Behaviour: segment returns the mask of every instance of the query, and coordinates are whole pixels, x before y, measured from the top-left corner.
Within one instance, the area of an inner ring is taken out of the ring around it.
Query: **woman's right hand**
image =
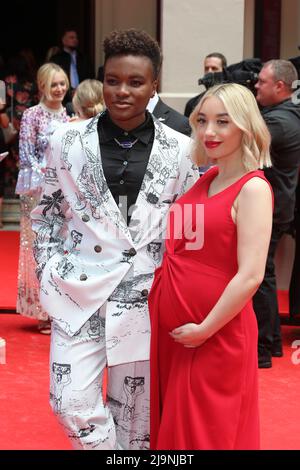
[[[195,348],[200,346],[209,338],[206,332],[203,328],[201,324],[189,323],[179,326],[168,334],[173,338],[175,342],[182,344],[185,348]]]

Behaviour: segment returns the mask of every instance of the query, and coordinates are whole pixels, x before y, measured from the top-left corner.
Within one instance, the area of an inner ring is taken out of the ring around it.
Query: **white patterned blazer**
[[[191,141],[188,137],[173,130],[154,118],[155,136],[144,179],[128,227],[108,187],[103,171],[97,128],[101,114],[90,120],[64,124],[50,138],[45,184],[39,205],[32,212],[33,229],[36,233],[35,256],[37,263],[37,273],[40,280],[40,302],[49,315],[69,335],[74,335],[93,314],[106,302],[106,343],[108,364],[112,365],[149,359],[150,322],[148,313],[147,298],[153,279],[155,269],[160,265],[163,253],[168,209],[174,200],[192,186],[198,177],[198,171],[190,159]]]

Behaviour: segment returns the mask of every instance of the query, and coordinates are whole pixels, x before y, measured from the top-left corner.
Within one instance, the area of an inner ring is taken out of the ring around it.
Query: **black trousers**
[[[295,241],[295,254],[293,266],[291,279],[289,287],[289,312],[291,317],[300,316],[300,227],[296,228]]]
[[[289,310],[291,318],[296,316],[296,315],[300,316],[300,182],[298,182],[296,193],[296,208],[294,224],[295,249],[295,253],[292,272],[289,289]]]
[[[272,346],[281,342],[281,338],[280,321],[278,309],[277,290],[274,259],[277,246],[282,236],[288,229],[290,225],[289,223],[285,224],[273,224],[269,249],[267,258],[265,274],[263,281],[253,298],[253,307],[257,318],[258,326],[258,352],[259,356],[268,356],[271,354]]]

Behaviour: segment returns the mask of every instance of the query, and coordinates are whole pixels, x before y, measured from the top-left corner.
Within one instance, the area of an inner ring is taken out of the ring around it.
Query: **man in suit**
[[[161,61],[161,53],[157,42],[144,31],[130,30],[112,32],[104,41],[104,78],[103,91],[107,110],[92,120],[70,123],[57,130],[51,139],[45,185],[39,206],[32,212],[33,228],[37,235],[35,252],[41,286],[40,300],[52,320],[51,365],[51,404],[66,430],[76,449],[147,449],[149,445],[149,358],[150,326],[147,299],[155,271],[162,259],[168,209],[177,196],[186,191],[198,179],[198,173],[189,156],[191,142],[188,137],[172,129],[153,117],[146,109],[149,100],[155,94]],[[108,368],[106,406],[102,399],[102,383],[106,364]],[[63,383],[58,393],[57,382]]]
[[[86,55],[81,54],[78,49],[79,43],[77,32],[73,29],[66,29],[63,33],[61,41],[62,41],[63,50],[51,58],[51,61],[61,66],[66,73],[69,79],[71,89],[71,93],[66,101],[70,101],[72,97],[72,91],[74,91],[80,82],[88,78],[94,78],[94,73]]]
[[[153,98],[151,98],[148,104],[147,109],[154,114],[155,117],[168,126],[177,131],[189,136],[191,135],[191,129],[188,118],[183,115],[163,102],[156,92]]]
[[[284,233],[289,230],[294,217],[295,202],[300,160],[300,106],[293,99],[293,85],[297,78],[297,72],[294,66],[290,61],[282,60],[272,60],[265,63],[259,75],[258,81],[255,87],[257,91],[256,98],[262,109],[262,115],[267,125],[271,135],[271,151],[272,167],[265,169],[265,175],[271,184],[274,194],[274,207],[272,232],[264,279],[253,299],[253,304],[258,322],[259,335],[258,340],[258,367],[263,368],[272,368],[272,356],[279,357],[283,355],[278,307],[274,257],[278,243]]]
[[[224,55],[218,52],[214,52],[207,55],[204,60],[204,74],[211,73],[222,72],[227,65],[227,61]],[[184,114],[188,118],[192,112],[197,105],[201,98],[205,92],[201,92],[203,93],[197,95],[189,100],[186,104]]]

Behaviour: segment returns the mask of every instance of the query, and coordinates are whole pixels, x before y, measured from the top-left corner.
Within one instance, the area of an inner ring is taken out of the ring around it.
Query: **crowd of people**
[[[102,81],[95,80],[89,64],[79,52],[77,32],[69,29],[62,36],[63,49],[49,51],[46,63],[38,68],[36,81],[29,73],[6,79],[9,101],[2,111],[0,124],[4,129],[10,114],[18,116],[19,136],[12,146],[19,166],[15,192],[19,195],[21,208],[17,312],[37,319],[39,332],[51,335],[50,364],[50,402],[54,411],[76,449],[208,449],[259,449],[258,368],[272,368],[272,356],[283,356],[278,308],[274,256],[280,237],[294,228],[296,243],[300,232],[294,224],[300,159],[300,107],[293,99],[293,83],[299,77],[291,61],[277,59],[266,62],[259,73],[255,94],[245,86],[237,83],[220,83],[188,101],[184,115],[164,104],[157,92],[162,56],[158,42],[144,31],[131,29],[110,32],[103,42],[104,60]],[[228,63],[222,53],[210,53],[204,60],[204,74],[224,71]],[[297,292],[299,269],[295,260],[292,278],[291,300],[295,317],[300,313]],[[17,105],[21,95],[16,86],[26,89],[22,106]],[[108,369],[106,398],[103,395],[103,377]]]

